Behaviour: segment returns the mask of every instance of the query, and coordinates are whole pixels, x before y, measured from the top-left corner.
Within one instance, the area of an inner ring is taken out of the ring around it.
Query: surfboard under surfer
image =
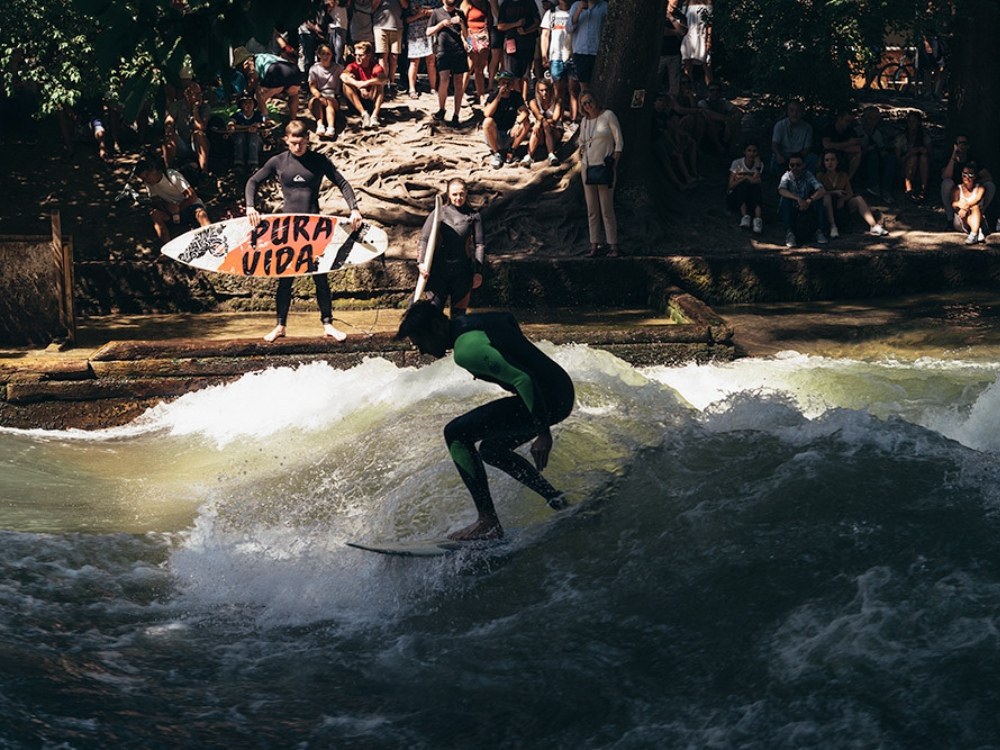
[[[542,476],[553,444],[550,427],[566,418],[572,411],[575,395],[573,383],[566,371],[531,343],[523,334],[514,317],[508,313],[479,313],[449,319],[431,302],[421,301],[413,304],[404,316],[397,334],[398,339],[408,338],[422,353],[441,359],[453,348],[455,363],[479,379],[496,384],[514,395],[484,404],[454,419],[446,425],[444,432],[449,451],[461,477],[471,494],[478,513],[476,522],[448,536],[456,540],[497,539],[504,533],[491,496],[484,462],[500,469],[540,495],[556,510],[566,507],[564,495]],[[516,453],[515,448],[533,439],[530,450],[535,465]]]
[[[319,189],[324,176],[331,180],[340,190],[351,212],[350,217],[352,231],[357,231],[364,221],[354,192],[349,183],[326,156],[310,150],[308,127],[304,121],[295,118],[286,125],[284,140],[289,150],[271,158],[247,180],[245,189],[246,215],[252,227],[256,227],[260,220],[260,214],[254,206],[259,185],[275,176],[281,185],[283,201],[281,213],[302,214],[319,214]],[[344,341],[347,334],[333,326],[331,295],[328,280],[324,274],[312,275],[316,288],[316,294],[325,336]],[[263,338],[270,343],[286,335],[287,317],[291,305],[292,277],[279,278],[276,295],[277,325]]]

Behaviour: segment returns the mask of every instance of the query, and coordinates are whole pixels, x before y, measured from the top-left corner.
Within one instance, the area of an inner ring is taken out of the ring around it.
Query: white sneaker
[[[793,232],[787,232],[785,240],[785,246],[789,248],[795,248],[797,245],[795,236]]]
[[[547,157],[548,163],[551,166],[555,166],[560,163],[558,157],[553,153],[549,153]]]
[[[532,166],[532,161],[531,156],[526,154],[520,161],[520,166],[530,169]]]
[[[828,243],[828,240],[825,234],[821,230],[817,230],[815,236],[815,240],[817,244],[824,245]]]
[[[874,236],[886,236],[890,233],[880,224],[875,224],[870,230],[870,234]]]
[[[758,217],[753,218],[752,226],[753,232],[757,234],[762,234],[763,228],[763,223],[762,218]]]
[[[830,239],[837,239],[840,235],[838,227],[834,225],[831,228],[829,235]]]
[[[380,128],[380,122],[377,116],[372,115],[369,119],[369,124],[370,128],[375,129]]]
[[[978,242],[978,238],[977,233],[970,232],[966,238],[964,244],[969,245],[975,244]]]
[[[498,151],[491,156],[490,164],[493,169],[498,169],[502,168],[504,164],[504,160],[502,155]]]
[[[977,236],[977,242],[980,243],[985,243],[985,236],[982,230],[980,229]]]
[[[370,118],[368,112],[363,112],[361,116],[361,127],[365,129],[369,127],[370,123]]]
[[[750,229],[752,221],[750,215],[742,215],[739,226],[743,229]]]

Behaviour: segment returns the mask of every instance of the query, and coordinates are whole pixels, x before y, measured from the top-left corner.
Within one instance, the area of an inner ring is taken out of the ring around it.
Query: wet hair
[[[396,341],[408,338],[414,334],[419,334],[430,331],[436,323],[448,320],[443,311],[431,302],[422,300],[412,304],[403,316],[398,330],[395,336]]]
[[[468,190],[468,185],[467,181],[462,178],[458,177],[454,177],[448,181],[446,185],[445,200],[446,203],[450,203],[450,190],[452,186],[456,184],[460,184]]]

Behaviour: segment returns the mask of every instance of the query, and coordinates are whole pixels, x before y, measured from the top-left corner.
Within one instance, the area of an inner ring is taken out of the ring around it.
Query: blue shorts
[[[559,60],[550,60],[549,67],[550,74],[553,81],[559,81],[566,77],[567,73],[567,66],[565,61]]]

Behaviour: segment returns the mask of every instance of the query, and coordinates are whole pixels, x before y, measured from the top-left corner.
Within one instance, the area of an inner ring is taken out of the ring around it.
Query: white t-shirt
[[[184,193],[191,188],[190,184],[180,172],[172,169],[167,169],[160,181],[154,185],[145,184],[147,192],[151,198],[159,198],[171,204],[181,204],[185,199]]]
[[[754,163],[747,165],[743,156],[734,160],[732,163],[729,171],[732,173],[741,174],[752,174],[754,173],[761,174],[763,169],[763,162],[758,158]]]
[[[550,37],[548,55],[548,60],[567,61],[571,58],[571,36],[567,29],[567,25],[569,18],[569,11],[556,8],[545,12],[541,22],[541,28],[550,30]]]

